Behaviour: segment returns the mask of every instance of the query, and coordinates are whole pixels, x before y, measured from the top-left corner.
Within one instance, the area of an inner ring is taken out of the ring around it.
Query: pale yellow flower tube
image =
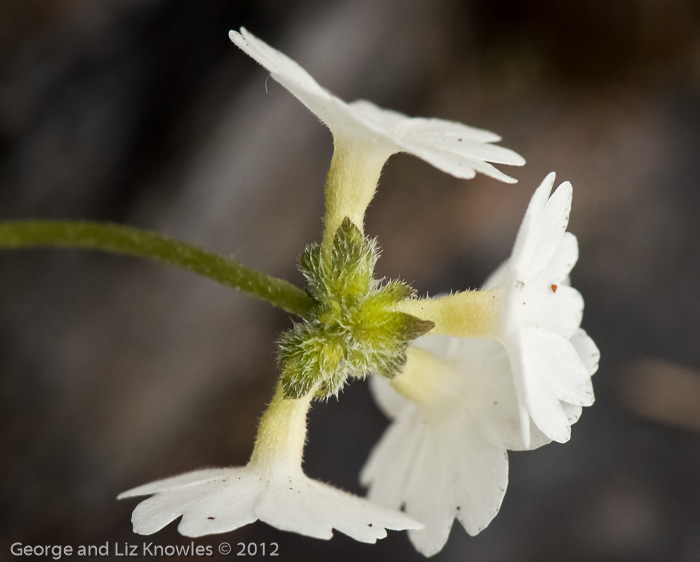
[[[278,385],[274,398],[263,415],[259,425],[255,445],[249,464],[266,466],[281,462],[287,462],[291,465],[301,465],[306,435],[306,417],[310,407],[313,391],[298,399],[285,399],[282,387]]]
[[[326,182],[325,195],[326,209],[325,213],[323,243],[326,248],[330,246],[339,227],[346,216],[362,233],[365,212],[376,191],[382,168],[392,151],[382,143],[370,141],[366,138],[345,138],[336,136],[334,142],[335,148]]]
[[[431,330],[430,335],[449,335],[459,337],[487,339],[499,339],[501,335],[500,308],[500,290],[495,290],[465,291],[438,298],[416,299],[405,300],[395,305],[397,310],[434,323],[435,327]]]

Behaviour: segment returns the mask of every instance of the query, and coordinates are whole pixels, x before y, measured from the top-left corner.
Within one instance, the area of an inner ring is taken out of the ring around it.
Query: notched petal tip
[[[553,189],[556,178],[556,172],[550,172],[543,180],[538,187],[532,197],[530,205],[536,208],[541,208],[545,206],[549,199]]]
[[[247,36],[249,34],[245,28],[241,27],[240,32],[235,30],[229,30],[228,35],[231,42],[232,42],[242,50],[246,53],[252,47],[249,40]]]

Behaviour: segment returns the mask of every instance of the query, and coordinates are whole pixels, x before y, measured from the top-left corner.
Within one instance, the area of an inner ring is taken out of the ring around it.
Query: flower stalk
[[[41,247],[81,248],[153,259],[205,276],[224,285],[240,290],[290,313],[305,317],[313,306],[313,301],[303,290],[288,282],[249,268],[235,261],[187,243],[137,228],[106,223],[62,221],[19,221],[0,223],[0,248],[13,249]]]

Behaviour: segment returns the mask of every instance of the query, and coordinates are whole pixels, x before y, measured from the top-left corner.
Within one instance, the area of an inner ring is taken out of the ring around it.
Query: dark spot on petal
[[[373,525],[374,524],[370,523],[369,522],[368,527],[373,527]]]
[[[559,287],[555,284],[552,284],[551,287],[552,292],[555,293],[556,293],[556,292],[558,288]]]
[[[209,520],[214,520],[215,518],[216,517],[210,516],[206,518]]]
[[[464,140],[462,138],[458,138],[457,140],[458,142],[462,142]]]

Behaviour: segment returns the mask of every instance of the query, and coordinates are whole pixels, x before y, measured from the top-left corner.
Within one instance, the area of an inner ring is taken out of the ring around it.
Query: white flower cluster
[[[461,293],[440,299],[409,299],[406,310],[436,325],[433,332],[412,342],[402,371],[392,379],[372,377],[371,388],[379,406],[392,421],[361,472],[361,480],[369,489],[368,499],[359,498],[307,478],[300,469],[310,397],[288,400],[280,389],[261,422],[254,453],[247,467],[202,470],[138,487],[119,497],[151,495],[133,511],[134,532],[150,535],[182,515],[178,530],[187,537],[226,532],[260,519],[280,529],[329,540],[334,528],[362,542],[373,542],[386,535],[386,529],[407,530],[415,548],[428,557],[442,550],[455,518],[473,535],[483,530],[498,512],[508,483],[508,450],[532,450],[551,441],[566,442],[583,408],[594,402],[591,377],[597,369],[599,354],[595,344],[581,328],[583,298],[569,283],[569,275],[578,258],[577,238],[567,230],[573,187],[565,182],[553,192],[554,174],[548,175],[533,195],[509,258],[486,282],[482,291]],[[324,89],[299,65],[243,29],[229,32],[232,42],[253,58],[330,128],[336,145],[326,188],[325,245],[347,216],[361,231],[365,211],[373,196],[383,164],[394,153],[407,152],[458,178],[472,178],[477,171],[508,183],[514,181],[491,164],[522,165],[525,161],[512,151],[493,144],[501,139],[495,134],[450,121],[408,117],[361,100],[347,104]]]
[[[583,308],[582,295],[568,285],[568,276],[579,255],[575,236],[566,232],[571,201],[571,184],[565,183],[549,198],[555,176],[551,173],[535,192],[520,229],[512,255],[487,281],[485,287],[497,289],[499,335],[493,339],[473,339],[429,334],[416,341],[415,346],[430,353],[408,364],[419,373],[406,370],[390,384],[376,378],[372,387],[378,403],[393,422],[372,453],[362,473],[362,482],[370,487],[369,500],[397,508],[404,506],[407,513],[426,525],[424,529],[408,532],[417,549],[428,557],[440,551],[447,540],[454,517],[462,523],[469,534],[475,535],[487,526],[499,510],[508,482],[507,450],[531,450],[553,441],[564,442],[570,438],[570,426],[580,418],[582,407],[593,404],[591,377],[598,368],[599,350],[580,326]],[[420,386],[440,384],[439,393]]]

